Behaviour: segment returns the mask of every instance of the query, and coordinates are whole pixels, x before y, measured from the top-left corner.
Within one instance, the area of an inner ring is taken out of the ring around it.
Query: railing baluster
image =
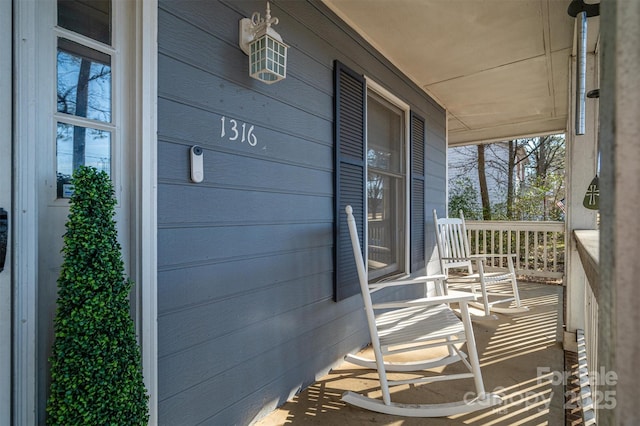
[[[516,270],[519,270],[520,268],[521,249],[520,248],[520,231],[518,230],[514,232],[516,232],[516,255],[517,253],[516,260]]]
[[[553,272],[557,272],[558,268],[557,255],[557,238],[558,234],[557,232],[553,232],[552,234],[553,238],[553,261],[552,270]]]
[[[530,271],[529,264],[530,257],[529,252],[529,235],[530,231],[526,230],[528,231],[525,231],[525,269]]]
[[[479,247],[480,231],[476,229],[475,232],[475,237],[476,235],[475,242],[475,249],[474,254],[478,254],[479,252]]]
[[[486,248],[487,234],[486,235],[487,231],[486,229],[482,231],[483,233],[483,240],[482,247],[483,245],[482,254],[486,254],[487,252]]]
[[[536,248],[535,255],[533,258],[534,263],[533,266],[533,270],[536,271],[538,270],[538,266],[540,263],[540,256],[538,248],[540,247],[540,231],[535,231],[534,238],[535,243],[536,241]]]
[[[505,253],[503,250],[503,230],[501,229],[498,230],[499,246],[499,252],[500,254]],[[499,267],[503,268],[503,258],[501,257],[499,257]]]
[[[492,230],[488,232],[491,232],[491,254],[495,253],[496,251],[495,241],[493,237],[494,232]],[[492,262],[494,258],[492,256]]]
[[[543,270],[547,271],[547,262],[548,264],[547,255],[548,251],[547,250],[547,232],[545,231],[543,231]]]

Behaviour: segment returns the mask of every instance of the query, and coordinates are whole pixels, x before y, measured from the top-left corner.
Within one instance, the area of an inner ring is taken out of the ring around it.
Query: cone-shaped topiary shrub
[[[130,316],[129,293],[132,283],[124,274],[124,267],[114,219],[115,200],[111,180],[107,174],[90,167],[79,167],[73,175],[74,193],[72,197],[63,248],[64,261],[58,283],[59,289],[55,322],[55,339],[50,360],[52,379],[47,407],[48,425],[146,425],[148,420],[147,394],[143,382],[140,351],[136,341],[133,322]]]

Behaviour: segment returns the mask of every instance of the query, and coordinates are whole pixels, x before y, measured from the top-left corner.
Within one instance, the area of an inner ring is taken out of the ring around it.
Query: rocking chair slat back
[[[447,276],[447,283],[458,288],[468,288],[475,295],[476,285],[480,285],[482,306],[485,318],[492,318],[491,311],[502,313],[525,313],[528,309],[522,306],[519,295],[513,259],[511,254],[504,255],[507,259],[507,269],[498,271],[488,271],[484,256],[477,254],[471,254],[469,240],[462,211],[460,211],[460,218],[438,218],[435,209],[433,213],[436,239],[441,272]],[[515,307],[509,306],[505,307],[495,306],[495,305],[515,302]],[[489,284],[494,288],[491,293],[488,288]],[[462,276],[454,272],[462,272]]]

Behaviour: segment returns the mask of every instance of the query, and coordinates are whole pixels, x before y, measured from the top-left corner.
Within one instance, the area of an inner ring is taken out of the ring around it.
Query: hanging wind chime
[[[599,187],[598,176],[597,174],[592,180],[587,189],[583,202],[583,206],[588,209],[593,210],[599,210],[599,194],[600,196]]]

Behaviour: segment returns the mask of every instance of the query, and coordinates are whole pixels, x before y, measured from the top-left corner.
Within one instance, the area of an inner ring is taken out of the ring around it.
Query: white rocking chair
[[[446,294],[444,275],[426,276],[411,280],[386,281],[381,283],[369,284],[351,206],[346,206],[347,219],[375,359],[367,359],[353,355],[347,355],[346,360],[354,364],[377,370],[382,393],[382,400],[349,391],[343,394],[342,400],[360,408],[387,414],[416,417],[441,417],[471,412],[493,406],[502,402],[500,396],[485,392],[479,364],[471,321],[466,303],[476,297],[468,293]],[[389,387],[407,384],[438,382],[439,381],[473,378],[475,391],[467,394],[462,400],[454,402],[427,404],[405,404],[391,401]],[[440,295],[433,297],[373,304],[370,294],[393,286],[420,285],[426,293],[426,282],[434,282]],[[468,369],[467,373],[432,375],[425,373],[418,378],[394,381],[388,379],[387,372],[416,372],[450,364],[460,360]],[[413,362],[392,362],[387,359],[389,355],[427,349],[437,347],[447,347],[448,356]],[[449,307],[448,303],[459,303],[462,314],[460,320]],[[459,349],[464,342],[467,346],[468,356]],[[376,315],[375,310],[385,310]],[[476,396],[468,399],[469,394]]]
[[[516,314],[527,312],[528,308],[522,305],[519,294],[514,264],[515,254],[491,254],[490,257],[507,257],[507,270],[488,271],[485,262],[488,256],[471,254],[463,213],[460,210],[460,218],[438,218],[434,208],[433,213],[439,259],[442,273],[447,275],[447,283],[452,289],[470,288],[472,293],[476,295],[476,286],[480,285],[481,295],[481,303],[471,302],[470,304],[484,310],[480,318],[491,319],[497,318],[492,313]],[[457,269],[462,274],[451,274],[450,269]],[[509,303],[509,306],[495,306]],[[474,262],[478,268],[473,268]]]

